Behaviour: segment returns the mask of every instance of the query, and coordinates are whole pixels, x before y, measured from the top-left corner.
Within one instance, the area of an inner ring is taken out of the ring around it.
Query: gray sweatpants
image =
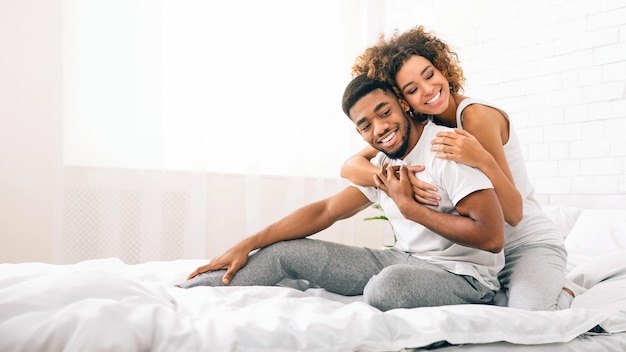
[[[276,243],[252,253],[247,264],[236,273],[231,282],[230,286],[273,286],[285,279],[306,280],[331,292],[348,296],[363,295],[365,302],[383,311],[396,308],[407,308],[474,303],[491,303],[495,293],[472,277],[454,274],[432,264],[395,249],[374,249],[344,245],[332,242],[312,239],[298,239]],[[201,274],[178,285],[183,288],[190,288],[196,286],[224,286],[221,280],[226,270],[220,270]]]
[[[565,277],[564,273],[567,259],[567,253],[564,247],[554,244],[528,244],[511,249],[505,248],[505,266],[499,274],[499,279],[507,294],[509,307],[535,311],[548,311],[559,310],[568,308],[573,298],[563,290]]]

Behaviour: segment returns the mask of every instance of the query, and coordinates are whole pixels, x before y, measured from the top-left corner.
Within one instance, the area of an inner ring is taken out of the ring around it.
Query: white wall
[[[572,200],[591,207],[598,195],[614,198],[615,206],[626,207],[626,142],[623,135],[626,130],[626,1],[546,0],[516,1],[477,0],[465,1],[441,0],[437,1],[383,1],[385,17],[383,26],[387,33],[395,28],[404,29],[421,24],[434,31],[454,48],[459,56],[467,78],[466,95],[496,103],[509,112],[522,143],[529,173],[542,200],[547,203],[564,203]]]
[[[59,214],[62,179],[62,106],[63,91],[62,22],[62,0],[39,1],[35,0],[2,0],[0,4],[0,166],[0,262],[30,261],[34,260],[49,261],[52,256],[52,240],[59,225]]]

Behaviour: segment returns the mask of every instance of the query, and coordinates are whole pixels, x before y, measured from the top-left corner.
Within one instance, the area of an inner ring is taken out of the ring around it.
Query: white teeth
[[[396,134],[395,132],[391,134],[386,138],[381,141],[382,143],[386,143],[392,139],[395,135]]]
[[[426,103],[426,104],[430,104],[434,102],[439,99],[441,92],[439,91],[432,99],[427,102]]]

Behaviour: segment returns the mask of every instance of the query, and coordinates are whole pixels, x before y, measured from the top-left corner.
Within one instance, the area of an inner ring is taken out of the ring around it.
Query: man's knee
[[[406,273],[402,265],[396,265],[384,268],[381,272],[371,278],[364,289],[363,296],[365,302],[382,311],[398,308],[411,308],[415,307],[421,294],[418,290],[407,282]],[[413,289],[408,289],[410,287]]]

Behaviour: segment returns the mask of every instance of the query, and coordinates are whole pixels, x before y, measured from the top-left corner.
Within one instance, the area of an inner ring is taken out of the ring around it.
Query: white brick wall
[[[421,24],[436,32],[457,51],[467,77],[466,95],[493,102],[509,112],[522,143],[530,176],[536,186],[536,193],[546,200],[561,198],[565,195],[590,195],[589,199],[601,195],[619,195],[618,207],[626,203],[626,1],[609,0],[593,1],[582,0],[478,1],[463,1],[443,0],[438,2],[410,1],[385,2],[385,18],[383,30],[388,32],[395,28],[404,29]]]

